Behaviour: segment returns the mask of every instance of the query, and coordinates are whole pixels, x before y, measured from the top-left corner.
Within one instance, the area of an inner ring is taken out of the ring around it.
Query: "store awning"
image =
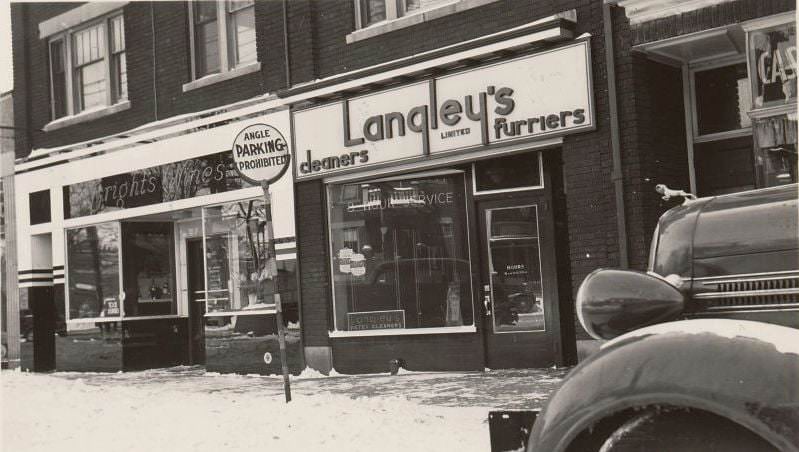
[[[650,58],[676,67],[684,64],[692,65],[705,61],[728,57],[743,56],[745,52],[745,33],[741,26],[737,24],[731,25],[678,36],[662,40],[645,43],[634,46],[633,50],[645,53]]]

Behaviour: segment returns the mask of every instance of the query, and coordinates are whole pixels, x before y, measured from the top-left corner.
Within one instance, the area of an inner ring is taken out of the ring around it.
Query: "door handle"
[[[484,302],[486,316],[491,316],[491,311],[490,306],[491,304],[490,295],[485,293],[483,302]]]

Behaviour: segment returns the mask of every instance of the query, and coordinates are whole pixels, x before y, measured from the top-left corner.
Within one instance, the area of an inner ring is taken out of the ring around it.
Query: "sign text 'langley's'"
[[[396,136],[405,136],[408,131],[422,134],[425,145],[431,129],[438,129],[438,121],[449,126],[455,126],[465,119],[478,122],[482,137],[480,142],[484,145],[488,145],[491,139],[499,140],[510,137],[519,137],[585,123],[585,109],[579,108],[518,119],[508,119],[515,109],[516,103],[512,97],[514,89],[507,87],[488,86],[485,91],[479,93],[476,101],[472,95],[466,95],[462,102],[458,99],[447,99],[437,109],[435,104],[416,106],[404,114],[400,112],[393,112],[371,116],[363,123],[362,130],[363,137],[351,138],[349,132],[348,108],[344,108],[344,146],[351,147],[362,145],[367,141],[374,142],[390,139]],[[317,160],[312,159],[311,150],[306,150],[306,158],[300,165],[300,173],[305,174],[327,169],[346,167],[369,161],[369,150],[356,151]],[[469,134],[471,128],[463,128],[440,133],[442,139]],[[492,105],[494,114],[501,116],[495,119],[489,132],[488,110]],[[430,111],[436,112],[434,116],[429,116]]]
[[[297,130],[323,122],[342,125],[339,132],[331,126],[318,128],[316,136],[297,135],[297,147],[301,151],[297,166],[298,177],[334,172],[366,164],[374,164],[487,145],[513,140],[565,134],[594,127],[590,88],[589,48],[587,41],[492,65],[347,100],[294,113]],[[408,151],[408,146],[420,148],[418,152]]]

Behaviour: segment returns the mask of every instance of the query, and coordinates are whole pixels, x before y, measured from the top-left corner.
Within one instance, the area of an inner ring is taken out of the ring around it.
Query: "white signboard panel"
[[[586,39],[573,44],[409,85],[293,113],[296,150],[295,166],[297,179],[313,178],[383,164],[429,158],[431,154],[466,151],[507,142],[563,135],[595,128],[590,69],[590,45]]]
[[[516,140],[558,135],[594,127],[590,82],[588,41],[577,45],[556,49],[436,79],[436,94],[439,114],[437,131],[431,133],[431,153],[446,152],[470,147]],[[451,126],[445,122],[455,122]],[[483,127],[487,136],[483,137]]]

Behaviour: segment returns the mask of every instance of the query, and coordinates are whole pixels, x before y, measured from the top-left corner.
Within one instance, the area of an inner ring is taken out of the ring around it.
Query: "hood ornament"
[[[688,193],[683,190],[676,190],[668,188],[665,184],[657,184],[655,188],[656,192],[662,195],[662,199],[668,201],[672,197],[680,196],[684,198],[683,206],[693,201],[697,198],[694,194]]]

